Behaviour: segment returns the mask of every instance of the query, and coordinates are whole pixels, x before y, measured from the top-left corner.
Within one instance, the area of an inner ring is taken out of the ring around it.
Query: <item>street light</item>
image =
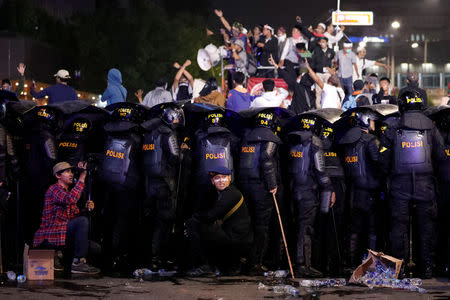
[[[400,23],[397,21],[395,21],[391,24],[392,28],[397,29],[400,27]]]
[[[416,48],[420,45],[416,42],[415,42],[410,46],[415,49]]]

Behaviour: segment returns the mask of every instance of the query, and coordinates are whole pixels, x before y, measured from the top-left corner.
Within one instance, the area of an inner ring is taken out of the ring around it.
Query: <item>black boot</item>
[[[305,236],[304,250],[305,264],[307,272],[308,277],[322,277],[323,275],[321,272],[311,266],[312,245],[311,241],[311,237],[307,235],[308,236]]]
[[[350,239],[350,267],[353,268],[357,267],[359,264],[359,262],[357,260],[357,254],[358,238],[358,234],[354,233],[352,233]]]

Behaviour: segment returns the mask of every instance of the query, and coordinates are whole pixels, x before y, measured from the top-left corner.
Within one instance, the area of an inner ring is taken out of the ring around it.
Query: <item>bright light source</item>
[[[48,96],[45,96],[46,99],[48,99]]]
[[[41,87],[40,89],[42,92],[43,88],[43,87]]]
[[[414,42],[411,46],[412,48],[416,48],[420,45],[419,44],[415,42],[415,44]]]
[[[23,95],[27,95],[27,92],[23,92]]]
[[[397,29],[400,27],[400,23],[397,21],[395,21],[391,24],[392,28]]]
[[[26,84],[24,84],[24,87],[27,88],[29,86]]]
[[[16,82],[15,85],[18,86],[19,84],[20,83]]]
[[[95,100],[95,97],[93,95],[92,100]]]
[[[81,94],[77,94],[77,97],[81,97]]]

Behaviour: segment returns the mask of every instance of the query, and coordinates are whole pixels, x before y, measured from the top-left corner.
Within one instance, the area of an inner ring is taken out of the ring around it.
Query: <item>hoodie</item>
[[[288,96],[288,92],[284,89],[278,89],[269,92],[265,92],[260,96],[254,99],[255,100],[251,103],[250,107],[280,107],[284,99]]]
[[[121,72],[117,69],[114,68],[109,70],[108,75],[108,85],[102,96],[101,101],[106,101],[108,105],[118,102],[126,102],[127,91],[122,85],[122,77]]]

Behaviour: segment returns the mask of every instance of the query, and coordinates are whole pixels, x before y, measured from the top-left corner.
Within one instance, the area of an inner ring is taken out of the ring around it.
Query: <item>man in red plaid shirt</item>
[[[49,188],[46,193],[41,224],[34,237],[34,247],[38,247],[45,241],[55,247],[70,247],[74,252],[74,259],[72,265],[72,273],[83,273],[94,274],[99,272],[99,270],[88,265],[85,260],[88,250],[88,237],[89,221],[87,217],[80,215],[80,211],[77,205],[83,191],[86,174],[86,163],[78,162],[78,167],[81,171],[78,181],[70,191],[69,187],[73,182],[74,176],[72,170],[73,167],[67,162],[59,162],[53,168],[53,172],[58,181]],[[90,211],[94,208],[94,203],[88,200],[85,207]]]

